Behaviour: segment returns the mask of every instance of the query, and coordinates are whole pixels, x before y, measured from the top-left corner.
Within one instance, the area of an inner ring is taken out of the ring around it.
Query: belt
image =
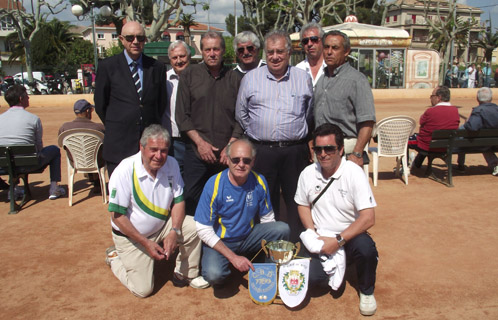
[[[283,147],[296,145],[306,143],[306,139],[297,140],[291,141],[262,141],[249,138],[250,141],[255,144],[268,146],[273,147]]]
[[[124,236],[122,237],[128,238],[128,236],[124,234],[119,231],[114,229],[113,227],[112,229],[112,233],[113,233],[118,236]]]

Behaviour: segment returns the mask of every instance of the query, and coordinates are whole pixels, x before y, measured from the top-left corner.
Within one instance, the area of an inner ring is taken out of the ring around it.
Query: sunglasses
[[[310,36],[312,37],[307,37],[302,39],[301,41],[302,45],[307,45],[310,40],[313,43],[318,43],[320,39],[318,36]]]
[[[248,52],[253,52],[255,48],[253,47],[255,46],[247,46],[245,47],[241,47],[237,48],[237,52],[240,54],[243,54],[246,48]]]
[[[233,157],[235,158],[230,158],[231,162],[236,165],[237,163],[238,165],[241,160],[245,165],[249,165],[252,161],[252,158],[248,158],[244,157],[243,158],[239,157]]]
[[[322,151],[325,151],[326,154],[333,154],[338,150],[337,146],[327,145],[325,146],[315,146],[312,148],[316,155],[318,155],[322,154]]]
[[[144,42],[146,40],[146,36],[144,35],[126,35],[122,37],[128,42],[133,42],[135,38],[136,38],[138,42]]]

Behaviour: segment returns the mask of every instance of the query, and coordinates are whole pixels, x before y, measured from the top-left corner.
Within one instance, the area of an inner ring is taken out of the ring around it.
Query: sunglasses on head
[[[307,37],[302,39],[301,41],[302,45],[307,45],[310,40],[313,43],[319,43],[317,42],[321,39],[317,36],[310,36],[312,37]]]
[[[146,38],[146,36],[144,35],[126,35],[122,37],[128,42],[133,42],[135,38],[136,38],[138,42],[144,42]]]
[[[338,147],[337,146],[327,145],[325,146],[315,146],[313,147],[313,151],[318,155],[322,154],[322,151],[325,151],[326,154],[334,154],[338,149]]]
[[[242,157],[233,157],[235,158],[230,158],[231,162],[236,165],[237,164],[241,163],[239,162],[242,161],[245,165],[249,165],[252,161],[252,159],[250,158]]]
[[[241,47],[237,48],[237,52],[240,54],[243,54],[246,48],[248,52],[253,52],[254,50],[254,46],[247,46],[245,47]]]

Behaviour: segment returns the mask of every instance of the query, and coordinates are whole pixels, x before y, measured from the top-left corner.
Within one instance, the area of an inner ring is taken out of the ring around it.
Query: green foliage
[[[80,38],[76,38],[73,42],[69,48],[67,55],[61,59],[59,63],[54,68],[58,74],[64,71],[69,71],[71,75],[75,75],[77,70],[81,64],[94,64],[94,55],[93,46],[92,42]]]
[[[237,32],[235,32],[235,20],[234,15],[230,14],[226,17],[225,21],[227,29],[228,32],[233,36],[243,31],[252,31],[250,19],[247,18],[243,16],[242,15],[238,17],[237,24]]]
[[[122,52],[124,48],[121,42],[119,41],[118,40],[117,44],[113,44],[105,51],[106,57],[110,57],[121,53]]]
[[[227,64],[235,63],[236,59],[235,50],[234,52],[233,45],[233,37],[224,37],[225,43],[225,47],[226,47],[224,56],[223,57],[224,63]]]
[[[48,74],[53,73],[56,65],[55,62],[61,61],[68,52],[69,48],[74,40],[75,35],[69,31],[72,26],[67,22],[55,19],[53,20],[42,24],[40,31],[35,36],[31,44],[34,70],[42,71]]]

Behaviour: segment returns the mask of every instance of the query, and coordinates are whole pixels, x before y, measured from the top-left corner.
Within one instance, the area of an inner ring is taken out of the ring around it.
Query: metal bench
[[[421,152],[428,157],[428,166],[425,174],[435,181],[445,184],[449,187],[453,187],[452,176],[452,154],[457,153],[474,154],[483,152],[483,147],[488,147],[493,151],[498,152],[498,129],[483,129],[478,131],[458,130],[435,130],[432,134],[429,149],[445,149],[445,151],[437,151]],[[437,158],[442,159],[446,164],[448,172],[446,179],[437,177],[432,171],[432,161]]]
[[[10,209],[9,214],[17,214],[25,203],[31,199],[31,195],[28,182],[28,175],[31,173],[42,173],[46,167],[39,168],[38,156],[34,144],[28,144],[24,145],[0,146],[0,175],[9,175],[8,184],[9,182]],[[23,183],[23,190],[24,192],[20,200],[16,200],[15,187],[20,181],[21,179]]]

